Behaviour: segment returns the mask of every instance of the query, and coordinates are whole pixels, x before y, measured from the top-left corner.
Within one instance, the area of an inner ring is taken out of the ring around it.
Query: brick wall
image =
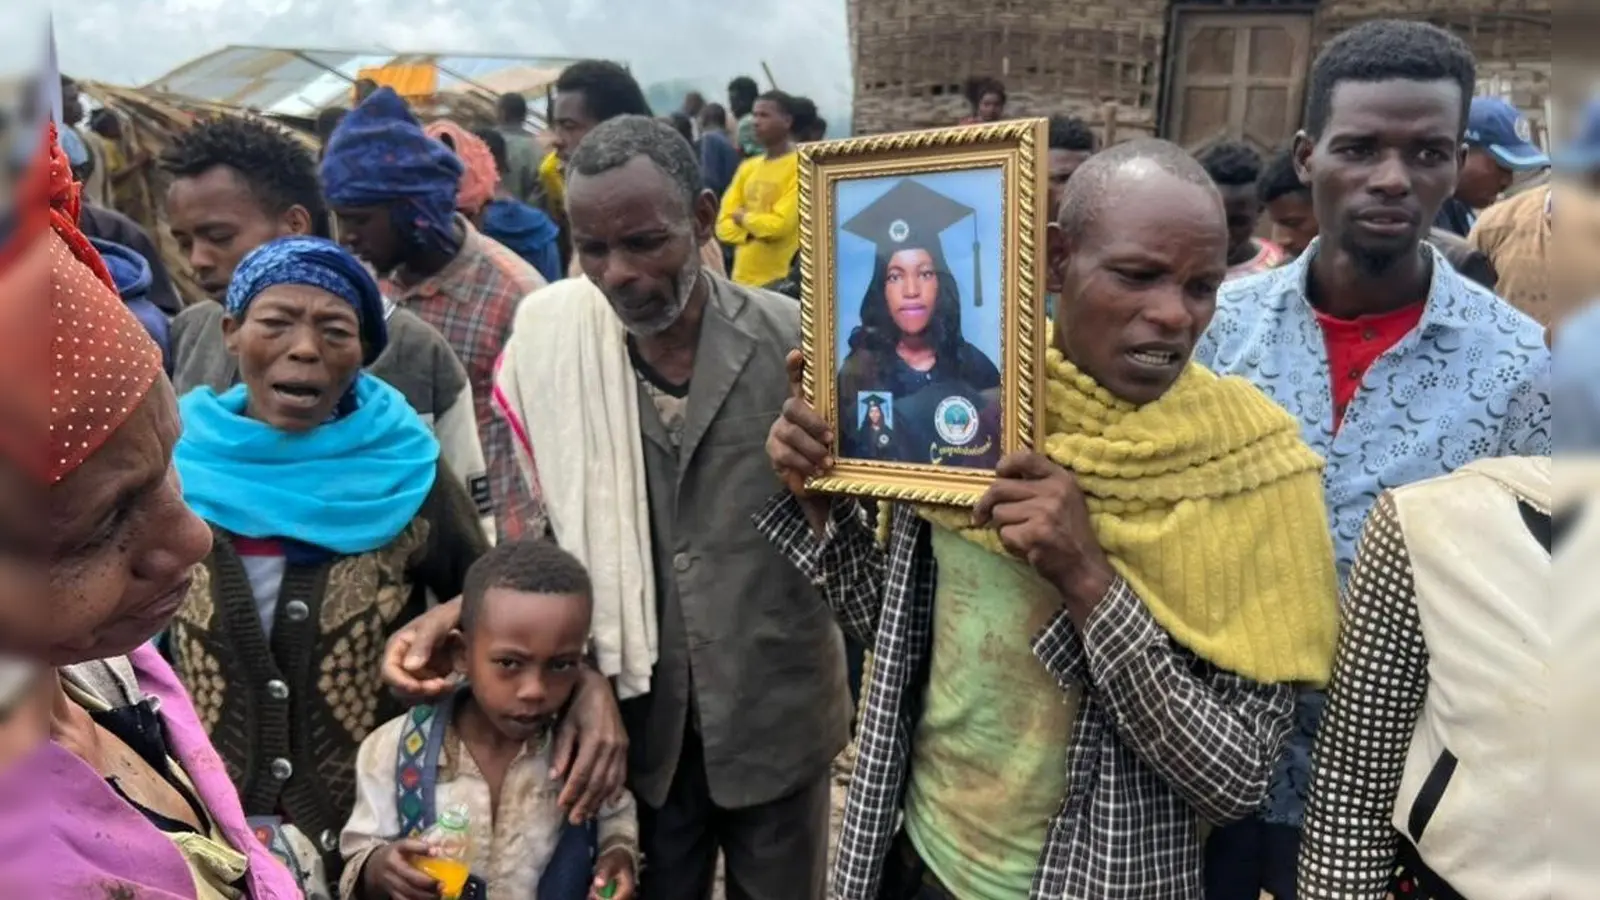
[[[1417,18],[1453,30],[1470,45],[1478,59],[1478,94],[1500,96],[1518,106],[1529,119],[1537,140],[1548,142],[1547,101],[1551,94],[1551,59],[1554,50],[1552,0],[1323,0],[1317,16],[1317,40],[1323,42],[1350,26],[1374,18]]]
[[[952,124],[970,112],[961,88],[970,76],[999,77],[1007,85],[1011,115],[1079,114],[1098,126],[1107,103],[1117,104],[1119,138],[1155,131],[1168,0],[848,0],[855,68],[854,127],[858,135]],[[1552,0],[1322,0],[1315,17],[1315,41],[1318,46],[1352,25],[1375,18],[1420,18],[1452,29],[1467,41],[1479,58],[1480,92],[1504,96],[1523,109],[1541,137],[1545,132],[1552,49]]]
[[[1078,114],[1098,122],[1105,102],[1117,102],[1119,133],[1153,130],[1167,0],[848,0],[855,64],[854,127],[861,134],[952,124],[970,112],[962,90],[969,77],[999,77],[1007,87],[1010,115]]]

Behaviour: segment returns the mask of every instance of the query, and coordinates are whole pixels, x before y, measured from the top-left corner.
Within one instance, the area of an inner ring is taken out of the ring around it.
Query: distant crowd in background
[[[743,75],[728,83],[725,103],[709,102],[701,92],[688,92],[679,108],[659,117],[694,146],[704,183],[722,202],[715,239],[705,250],[733,280],[799,297],[797,144],[824,139],[828,126],[812,100],[777,90],[763,92],[754,79]],[[653,115],[638,84],[621,65],[588,60],[563,71],[554,93],[592,97],[593,108],[577,114],[552,107],[545,135],[531,131],[527,98],[514,92],[498,97],[496,125],[471,131],[469,178],[477,188],[464,212],[488,236],[505,245],[551,281],[574,270],[562,201],[561,148],[594,123],[616,115]],[[1551,206],[1550,158],[1529,139],[1526,119],[1513,105],[1496,98],[1475,98],[1458,187],[1436,218],[1428,239],[1462,272],[1548,325],[1545,266],[1547,227],[1539,223]],[[76,82],[63,78],[64,114],[73,127],[66,144],[88,201],[83,214],[89,236],[133,251],[149,270],[130,265],[124,272],[134,300],[173,316],[184,306],[154,242],[137,225],[157,219],[146,174],[158,161],[131,141],[119,114],[104,107],[87,116]],[[1298,257],[1318,233],[1309,190],[1288,146],[1264,156],[1249,143],[1225,141],[1202,148],[1199,157],[1227,201],[1230,218],[1230,278],[1265,271]],[[1094,126],[1079,116],[1057,116],[1050,119],[1047,163],[1053,210],[1073,171],[1102,147]],[[964,86],[969,112],[959,124],[993,123],[1006,119],[1009,97],[1002,81],[978,76]],[[350,110],[337,106],[322,110],[315,119],[315,135],[324,146]],[[1597,169],[1587,157],[1600,154],[1600,136],[1580,136],[1572,152],[1572,163]],[[358,104],[379,88],[376,82],[363,78],[352,86]],[[1590,111],[1587,128],[1600,128],[1600,112]],[[162,330],[158,315],[145,312],[154,331]],[[441,138],[454,149],[455,136]]]

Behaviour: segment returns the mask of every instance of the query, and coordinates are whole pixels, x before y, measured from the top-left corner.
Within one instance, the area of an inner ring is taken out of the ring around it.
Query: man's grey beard
[[[687,307],[699,282],[703,270],[697,256],[678,274],[674,281],[674,305],[669,312],[648,321],[633,321],[623,320],[624,328],[636,338],[649,338],[661,334],[677,322]]]

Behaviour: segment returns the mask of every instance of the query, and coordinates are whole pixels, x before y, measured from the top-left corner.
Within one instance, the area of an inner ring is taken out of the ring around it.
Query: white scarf
[[[628,355],[624,330],[602,293],[585,278],[568,278],[536,291],[521,303],[496,376],[494,402],[510,424],[524,478],[540,488],[557,543],[587,566],[594,589],[593,643],[602,673],[615,678],[620,699],[647,694],[658,651],[656,604],[648,501],[636,377]]]

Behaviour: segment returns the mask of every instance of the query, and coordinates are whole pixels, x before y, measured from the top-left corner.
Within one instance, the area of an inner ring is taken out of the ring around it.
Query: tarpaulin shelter
[[[427,52],[310,49],[233,45],[188,62],[150,82],[145,89],[256,110],[266,114],[307,119],[326,107],[349,105],[354,82],[364,76],[391,85],[421,111],[428,101],[459,104],[464,96],[492,105],[497,94],[514,90],[529,98],[531,108],[539,109],[547,88],[570,59],[528,56],[497,56]],[[528,78],[528,73],[538,73],[541,78]]]
[[[193,282],[165,224],[162,202],[169,180],[152,161],[183,131],[195,122],[223,115],[257,116],[291,126],[311,150],[318,146],[310,126],[321,109],[351,105],[354,83],[363,76],[385,83],[387,77],[414,79],[401,92],[423,118],[449,117],[471,127],[492,122],[497,96],[510,91],[525,95],[536,114],[529,124],[537,129],[549,88],[569,60],[544,57],[496,57],[423,52],[403,53],[231,46],[184,64],[140,88],[79,82],[90,106],[112,110],[122,123],[121,157],[139,166],[138,176],[124,180],[118,207],[144,227],[159,246],[181,293],[191,302],[203,296]]]

